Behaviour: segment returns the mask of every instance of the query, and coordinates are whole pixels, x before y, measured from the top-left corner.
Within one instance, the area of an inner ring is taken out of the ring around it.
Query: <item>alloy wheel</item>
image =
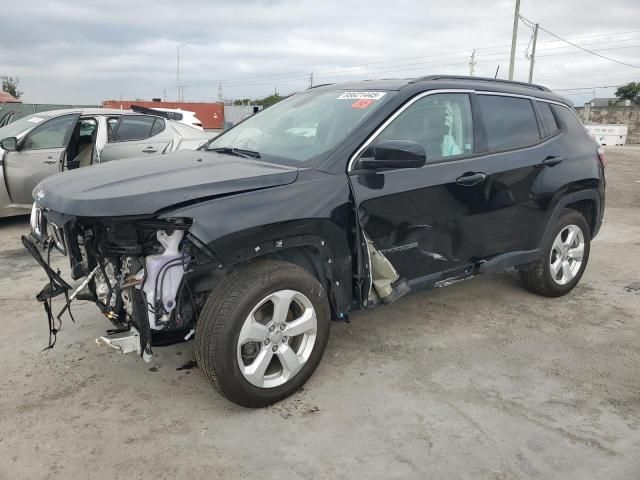
[[[252,310],[246,318],[240,332],[237,345],[237,359],[240,370],[245,379],[254,386],[262,388],[273,388],[284,384],[296,375],[309,359],[315,345],[317,330],[317,317],[312,302],[303,294],[294,290],[279,290],[262,299]]]
[[[583,260],[585,245],[584,235],[581,229],[575,225],[567,225],[558,234],[553,243],[550,254],[550,270],[553,280],[560,285],[565,285],[574,279],[580,270]]]

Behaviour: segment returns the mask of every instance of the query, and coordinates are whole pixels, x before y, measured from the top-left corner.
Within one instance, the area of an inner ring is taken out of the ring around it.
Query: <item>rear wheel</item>
[[[318,280],[301,267],[283,261],[260,261],[245,267],[227,277],[210,294],[196,326],[196,360],[207,378],[219,392],[233,402],[248,407],[262,407],[278,401],[294,393],[306,382],[318,365],[328,340],[330,324],[330,313],[325,291]]]
[[[582,276],[586,267],[590,250],[590,231],[589,226],[583,215],[574,210],[564,209],[558,219],[553,231],[545,245],[543,256],[528,269],[519,272],[526,288],[537,294],[550,297],[558,297],[566,294],[574,288]]]

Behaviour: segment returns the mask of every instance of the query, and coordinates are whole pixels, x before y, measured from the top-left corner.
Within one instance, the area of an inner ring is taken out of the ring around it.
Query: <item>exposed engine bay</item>
[[[193,294],[187,279],[187,275],[202,253],[187,236],[190,223],[182,219],[163,221],[148,219],[132,220],[77,218],[52,214],[48,216],[35,205],[31,217],[32,234],[22,241],[35,259],[42,265],[50,280],[37,297],[43,304],[49,320],[50,337],[48,349],[53,347],[65,312],[71,313],[71,304],[75,299],[93,301],[114,326],[106,335],[97,339],[97,343],[112,347],[123,353],[135,351],[146,361],[150,361],[153,354],[152,345],[188,339],[192,334],[197,315],[204,302],[204,293]],[[72,278],[81,282],[74,288],[51,268],[51,253],[54,249],[67,256],[70,262]],[[55,317],[52,310],[52,297],[65,296],[65,306]]]

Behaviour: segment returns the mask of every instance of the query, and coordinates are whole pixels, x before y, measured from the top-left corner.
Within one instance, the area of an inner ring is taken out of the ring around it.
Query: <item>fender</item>
[[[300,259],[299,251],[303,250],[314,259],[312,263],[328,266],[316,269],[316,273],[327,272],[320,280],[327,288],[335,313],[340,313],[349,310],[353,295],[353,274],[351,245],[353,244],[354,218],[347,175],[334,175],[312,170],[301,169],[295,183],[246,192],[242,192],[209,200],[163,213],[159,218],[190,218],[192,222],[189,232],[220,261],[216,266],[210,260],[207,265],[194,266],[192,277],[198,291],[202,291],[219,280],[220,276],[239,265],[260,257],[281,258],[288,249],[296,249],[295,259]]]
[[[592,228],[592,238],[595,237],[602,223],[602,205],[600,192],[593,189],[590,189],[568,194],[559,199],[548,218],[544,233],[542,234],[537,248],[529,250],[510,252],[496,256],[480,263],[478,267],[478,273],[487,274],[498,273],[510,267],[517,266],[523,266],[536,261],[542,256],[543,247],[552,235],[553,227],[558,219],[563,209],[568,205],[577,202],[587,200],[593,200],[596,206],[594,214],[594,220]]]
[[[216,263],[212,256],[210,261],[194,265],[189,280],[195,291],[207,291],[226,274],[239,266],[258,259],[279,259],[289,261],[306,269],[320,281],[327,290],[332,309],[337,318],[341,318],[350,310],[353,297],[352,280],[352,258],[347,239],[342,230],[330,221],[317,219],[289,222],[251,229],[235,233],[209,243],[206,247],[209,251],[214,252]]]

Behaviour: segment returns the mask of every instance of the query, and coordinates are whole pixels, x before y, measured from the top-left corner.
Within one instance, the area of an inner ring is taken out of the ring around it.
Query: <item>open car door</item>
[[[3,166],[4,178],[11,204],[18,207],[30,208],[33,202],[32,193],[37,184],[43,179],[61,170],[67,148],[74,128],[81,114],[77,113],[52,118],[41,123],[26,134],[18,143],[18,149],[4,153]]]

